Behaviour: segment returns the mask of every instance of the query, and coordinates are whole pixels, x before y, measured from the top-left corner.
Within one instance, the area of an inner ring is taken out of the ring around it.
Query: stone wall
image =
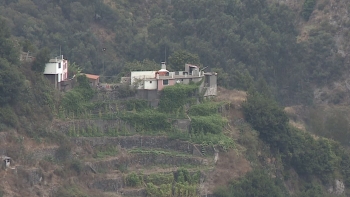
[[[106,146],[108,145],[119,146],[126,149],[139,148],[146,148],[159,149],[170,150],[187,153],[189,154],[193,154],[199,150],[205,152],[205,155],[214,155],[215,151],[212,146],[207,146],[203,147],[200,145],[196,145],[189,142],[169,139],[168,137],[156,136],[122,136],[118,137],[83,137],[71,138],[72,142],[79,146],[85,144],[89,144],[94,147],[95,146]]]
[[[70,132],[71,130],[75,130],[77,131],[83,129],[87,130],[89,128],[93,128],[99,131],[100,132],[106,132],[111,129],[124,130],[131,132],[134,132],[134,129],[126,123],[120,119],[112,120],[90,119],[92,120],[75,120],[67,121],[56,123],[54,125],[55,130],[66,134]]]
[[[109,179],[103,179],[95,181],[90,187],[92,187],[101,190],[105,192],[109,192],[114,191],[112,192],[117,192],[123,188],[124,186],[125,188],[124,179],[123,177],[119,177],[121,178]]]
[[[184,165],[193,165],[198,166],[204,163],[202,158],[198,158],[186,156],[180,156],[160,154],[148,153],[146,154],[134,154],[129,157],[121,157],[107,160],[103,160],[92,162],[85,162],[86,166],[91,167],[94,171],[99,172],[114,170],[118,170],[128,168],[128,166],[141,166],[145,167],[161,165],[183,166]]]

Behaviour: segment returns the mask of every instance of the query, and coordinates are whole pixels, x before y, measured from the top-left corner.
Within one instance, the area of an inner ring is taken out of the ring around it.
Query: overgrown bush
[[[142,181],[140,177],[140,176],[133,172],[129,174],[128,174],[126,178],[126,185],[132,187],[136,187],[141,185]]]
[[[18,126],[19,125],[19,121],[17,116],[13,110],[9,105],[5,105],[5,106],[0,107],[0,125],[3,124],[9,127],[14,127],[14,128]],[[1,132],[1,128],[0,126],[0,130]]]
[[[128,122],[129,125],[134,126],[134,128],[138,131],[155,131],[169,129],[170,127],[170,123],[168,120],[166,115],[155,110],[147,110],[140,112],[135,113],[131,112],[128,112],[122,115],[121,114],[121,119],[127,122]]]
[[[56,157],[58,161],[63,162],[67,160],[69,158],[71,151],[72,148],[70,143],[68,142],[62,142],[60,146],[57,150],[55,154],[55,158]]]
[[[192,116],[191,119],[191,132],[195,133],[199,133],[201,132],[206,133],[210,133],[217,134],[221,133],[223,129],[227,122],[227,120],[221,116],[219,115],[212,115],[208,116]]]
[[[123,85],[116,87],[115,91],[116,90],[118,93],[118,97],[121,98],[126,98],[134,96],[136,93],[136,92],[135,88],[133,88],[128,85]]]
[[[286,114],[280,106],[273,100],[264,96],[253,90],[250,90],[248,93],[247,99],[242,106],[245,120],[251,124],[253,128],[259,132],[259,138],[260,138],[274,148],[280,149],[280,151],[285,152],[289,149],[289,142],[290,132],[288,128],[288,118]]]
[[[182,184],[186,182],[189,184],[198,184],[201,176],[199,171],[198,171],[192,175],[190,173],[187,169],[183,168],[179,168],[175,173],[174,175],[175,177],[175,181],[178,183],[182,183]]]
[[[194,105],[193,104],[189,110],[189,115],[196,116],[208,116],[213,115],[218,113],[218,108],[219,108],[221,103],[209,102],[205,102],[200,104]]]
[[[280,180],[274,179],[267,173],[263,171],[257,170],[252,171],[248,173],[243,177],[236,181],[231,182],[231,184],[226,188],[222,187],[218,189],[214,192],[215,196],[220,197],[244,197],[248,196],[261,197],[267,197],[265,196],[274,197],[284,197],[289,196],[285,189],[283,184],[279,184]]]
[[[161,92],[160,100],[158,108],[159,108],[159,111],[167,113],[173,113],[177,111],[177,110],[185,105],[191,97],[195,96],[198,90],[198,86],[195,84],[186,85],[184,84],[177,84],[173,86],[168,86],[164,88]]]
[[[81,161],[77,159],[75,159],[71,161],[69,165],[69,168],[74,171],[79,175],[80,175],[83,170],[83,165]]]
[[[94,93],[93,89],[90,86],[88,80],[85,75],[79,75],[77,78],[78,84],[79,85],[72,90],[66,93],[65,94],[62,99],[61,104],[61,105],[67,114],[67,115],[71,113],[75,114],[75,116],[79,115],[84,112],[87,109],[88,105],[88,101],[93,97]]]
[[[125,102],[126,105],[126,109],[130,111],[134,110],[139,111],[141,111],[149,108],[149,106],[147,100],[137,99],[130,99]]]
[[[174,180],[174,176],[171,172],[170,174],[154,174],[148,175],[144,177],[144,182],[147,183],[151,183],[155,185],[159,185],[157,186],[164,184],[172,184]]]

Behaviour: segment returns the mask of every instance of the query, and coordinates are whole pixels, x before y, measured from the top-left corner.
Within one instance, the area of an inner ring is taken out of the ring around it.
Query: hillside
[[[82,0],[72,1],[39,1],[23,0],[15,3],[3,1],[0,6],[1,15],[7,22],[18,47],[35,55],[41,48],[48,47],[52,56],[63,54],[71,61],[82,67],[85,72],[105,75],[104,81],[116,80],[130,69],[135,69],[130,62],[149,60],[154,61],[156,65],[165,60],[174,70],[185,61],[206,66],[220,73],[220,84],[230,89],[235,88],[245,90],[255,81],[265,81],[276,99],[283,105],[302,104],[311,104],[313,99],[313,90],[330,84],[335,81],[344,80],[347,75],[347,56],[348,52],[347,39],[348,20],[346,12],[348,2],[344,1],[330,2],[318,0],[268,1],[264,0],[252,1],[234,1],[224,0],[219,2],[210,0],[192,1],[132,1],[126,2],[121,0],[107,1],[94,0],[90,2]]]
[[[151,0],[147,1],[101,0],[24,0],[12,1],[0,0],[0,154],[2,165],[0,171],[0,196],[85,196],[215,196],[219,197],[272,196],[310,197],[315,196],[350,196],[349,109],[348,60],[349,17],[347,13],[350,3],[344,0],[331,1],[323,0],[196,0]],[[134,98],[135,90],[123,86],[110,92],[92,90],[85,76],[77,74],[75,88],[67,92],[60,92],[52,88],[42,74],[45,61],[62,53],[69,61],[71,73],[81,69],[86,73],[99,74],[101,82],[115,83],[134,70],[159,69],[159,62],[166,61],[170,71],[180,70],[187,62],[218,73],[218,96],[205,100],[198,91],[198,84],[169,86],[167,90],[160,93],[160,106],[152,109],[146,101]],[[11,166],[6,168],[2,156],[11,157]],[[36,57],[28,61],[24,57],[28,55]]]

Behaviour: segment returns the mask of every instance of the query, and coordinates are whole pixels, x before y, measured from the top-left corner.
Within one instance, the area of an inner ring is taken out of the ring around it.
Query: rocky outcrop
[[[334,183],[334,185],[330,187],[329,186],[328,192],[335,195],[339,196],[343,194],[345,190],[345,186],[343,182],[340,180],[335,180]]]

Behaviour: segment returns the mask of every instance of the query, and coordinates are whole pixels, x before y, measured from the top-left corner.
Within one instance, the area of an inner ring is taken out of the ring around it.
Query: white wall
[[[144,83],[144,89],[152,90],[156,90],[157,88],[157,80],[145,80]]]
[[[58,67],[57,63],[46,63],[45,65],[45,69],[44,74],[58,74],[57,69],[57,65]]]
[[[45,65],[45,69],[44,74],[62,74],[63,72],[63,61],[58,61],[60,62],[54,62],[46,63]],[[59,69],[58,67],[59,63],[61,63],[61,67]]]
[[[138,81],[139,80],[143,80],[149,78],[155,78],[155,75],[156,71],[132,71],[131,74],[131,85],[134,85],[136,81],[137,83]],[[139,89],[143,89],[144,87],[144,83],[142,86],[141,83],[139,87],[136,87]]]

